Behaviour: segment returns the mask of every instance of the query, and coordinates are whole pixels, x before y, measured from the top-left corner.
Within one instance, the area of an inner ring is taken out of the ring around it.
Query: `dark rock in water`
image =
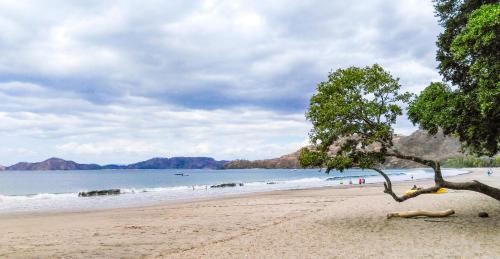
[[[481,212],[477,215],[480,217],[484,218],[489,217],[488,213],[486,212]]]
[[[108,195],[117,195],[121,193],[120,189],[110,189],[108,190],[98,190],[86,192],[80,192],[78,196],[81,197],[99,196]]]
[[[213,185],[209,188],[220,188],[231,187],[242,186],[245,184],[241,183],[224,183],[222,184],[217,185]]]

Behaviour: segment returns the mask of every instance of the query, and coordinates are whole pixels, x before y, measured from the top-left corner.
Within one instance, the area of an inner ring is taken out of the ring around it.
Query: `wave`
[[[18,195],[1,195],[0,193],[0,202],[5,202],[12,201],[19,202],[17,201],[36,200],[48,200],[52,199],[69,198],[73,198],[78,197],[78,192],[74,193],[42,193],[38,194]]]
[[[210,188],[211,184],[201,184],[188,186],[184,185],[180,186],[159,187],[137,188],[119,188],[121,195],[117,196],[129,196],[135,194],[147,194],[159,196],[164,194],[168,196],[177,198],[194,196],[200,197],[206,194],[229,193],[240,193],[276,190],[331,186],[339,185],[344,179],[362,177],[366,178],[368,183],[382,182],[383,178],[377,174],[354,174],[352,175],[337,175],[333,176],[301,178],[297,179],[277,180],[270,179],[265,181],[244,182],[242,186],[238,186],[238,188]],[[0,194],[0,205],[11,204],[21,204],[25,202],[31,203],[37,201],[50,201],[82,199],[78,197],[78,192],[84,192],[90,190],[82,190],[77,192],[61,193],[45,193],[22,195],[4,195]],[[410,180],[410,175],[417,179],[429,179],[433,177],[432,172],[421,169],[416,169],[405,172],[395,171],[387,173],[393,177],[393,181],[403,181]],[[444,176],[450,176],[468,173],[466,170],[446,169],[442,171]],[[108,199],[113,199],[113,197],[102,196]],[[93,199],[100,198],[100,196],[94,196]]]

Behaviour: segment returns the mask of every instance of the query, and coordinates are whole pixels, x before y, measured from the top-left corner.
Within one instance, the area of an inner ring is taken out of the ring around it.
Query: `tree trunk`
[[[387,216],[388,219],[395,217],[409,218],[414,217],[422,216],[431,217],[446,217],[454,214],[455,212],[454,210],[448,209],[450,210],[440,211],[410,211],[402,212],[388,213]]]
[[[474,180],[470,182],[451,182],[444,180],[441,172],[440,163],[437,161],[429,160],[418,157],[411,156],[402,154],[397,151],[392,151],[386,155],[402,159],[414,161],[423,165],[431,167],[434,171],[435,175],[435,186],[428,188],[423,189],[418,191],[411,194],[405,195],[399,197],[392,191],[392,187],[388,176],[379,169],[374,169],[382,175],[386,180],[385,188],[385,192],[391,195],[396,201],[401,202],[410,198],[418,196],[421,194],[434,192],[441,188],[446,188],[456,190],[466,190],[478,192],[484,194],[493,198],[500,201],[500,189],[485,184],[478,181]]]
[[[457,190],[466,190],[478,192],[489,196],[495,199],[500,201],[500,189],[484,184],[478,181],[472,180],[474,181],[468,182],[456,182],[458,183],[446,181],[442,184],[443,189],[444,188],[445,188]]]

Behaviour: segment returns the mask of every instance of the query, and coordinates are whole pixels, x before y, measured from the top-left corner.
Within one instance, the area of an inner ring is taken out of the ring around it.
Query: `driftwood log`
[[[432,217],[446,217],[454,214],[455,212],[454,210],[450,209],[443,211],[420,211],[422,210],[416,211],[408,211],[402,212],[388,213],[387,216],[388,219],[395,217],[409,218],[421,216]]]

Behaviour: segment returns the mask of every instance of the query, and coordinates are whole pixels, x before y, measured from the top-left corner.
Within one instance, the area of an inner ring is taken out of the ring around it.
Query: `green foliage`
[[[408,114],[411,120],[415,123],[419,123],[421,127],[427,130],[431,134],[436,134],[440,127],[445,129],[446,134],[450,132],[448,128],[453,126],[455,121],[457,118],[453,116],[449,116],[454,112],[452,106],[455,102],[452,90],[446,85],[442,83],[431,83],[411,104],[408,109]]]
[[[313,128],[310,134],[310,140],[314,147],[312,150],[302,149],[299,160],[302,166],[321,166],[327,168],[327,172],[333,169],[342,170],[352,167],[368,168],[384,161],[384,154],[388,148],[392,146],[393,131],[392,126],[396,121],[397,116],[402,115],[401,103],[408,102],[411,96],[409,93],[399,93],[400,85],[397,78],[396,80],[378,64],[364,68],[352,67],[345,69],[339,69],[329,74],[328,80],[318,84],[317,93],[312,96],[309,109],[306,114],[307,119],[312,122]],[[334,142],[338,149],[333,151],[329,148]],[[372,145],[379,145],[374,149]]]
[[[299,155],[299,162],[301,166],[306,167],[317,167],[322,166],[324,159],[322,155],[322,153],[318,152],[311,151],[307,148],[302,148]]]
[[[438,129],[442,127],[444,134],[458,136],[466,150],[473,154],[494,156],[500,149],[500,56],[498,34],[500,30],[500,5],[494,1],[468,0],[464,1],[448,0],[436,1],[436,10],[441,24],[446,29],[439,35],[437,43],[438,47],[437,58],[440,72],[445,80],[453,85],[453,89],[442,83],[432,83],[411,103],[408,112],[411,121],[432,133],[436,133]]]
[[[455,39],[464,29],[467,25],[470,15],[482,6],[488,4],[498,4],[496,0],[435,0],[435,5],[436,13],[439,19],[440,24],[444,27],[444,31],[439,35],[436,43],[438,48],[436,58],[439,63],[438,67],[440,72],[444,79],[452,84],[464,89],[475,88],[475,82],[468,76],[469,66],[467,63],[463,63],[455,59],[451,49],[452,44]]]
[[[466,157],[461,157],[449,158],[442,161],[441,162],[442,166],[445,167],[459,168],[468,167],[500,167],[500,156],[497,156],[493,158],[483,157],[474,157],[468,156]]]
[[[463,66],[468,68],[467,75],[477,86],[476,90],[480,108],[482,113],[487,113],[496,106],[500,92],[500,39],[497,37],[500,32],[500,4],[490,4],[482,6],[471,14],[465,27],[453,40],[450,49],[452,55],[454,60]]]

